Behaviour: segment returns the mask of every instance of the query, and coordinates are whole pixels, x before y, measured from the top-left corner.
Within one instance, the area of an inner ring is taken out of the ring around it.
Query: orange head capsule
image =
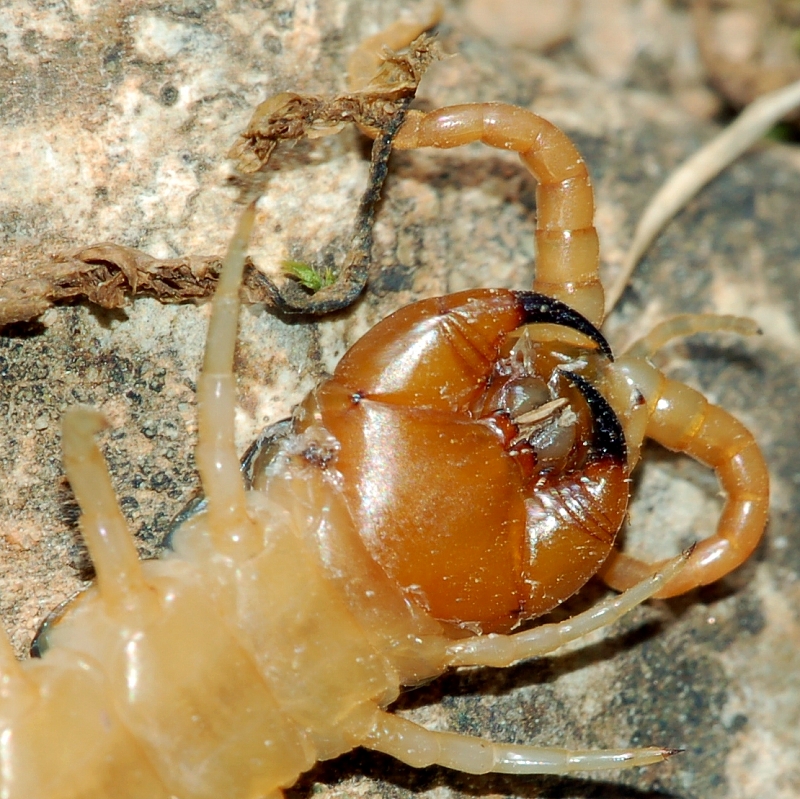
[[[484,631],[503,631],[551,609],[583,585],[606,559],[624,516],[628,498],[624,436],[615,415],[591,381],[611,356],[604,338],[584,317],[556,300],[529,292],[478,290],[418,302],[381,322],[343,357],[333,376],[308,399],[298,420],[299,431],[317,419],[337,440],[340,448],[332,465],[343,474],[343,490],[369,552],[407,596],[440,620]]]

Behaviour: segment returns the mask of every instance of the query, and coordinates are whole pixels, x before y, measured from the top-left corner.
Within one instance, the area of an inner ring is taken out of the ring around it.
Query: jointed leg
[[[496,743],[482,739],[453,733],[428,730],[406,719],[387,713],[380,713],[378,723],[370,738],[361,744],[367,748],[388,754],[409,765],[419,768],[435,764],[472,774],[498,773],[517,774],[563,774],[577,771],[618,769],[646,765],[662,761],[675,754],[676,750],[653,747],[600,750],[578,750]]]
[[[646,576],[639,584],[619,595],[611,596],[583,613],[559,623],[545,624],[527,631],[509,635],[486,635],[455,641],[448,645],[446,650],[445,665],[456,666],[481,665],[501,668],[509,666],[519,661],[549,653],[563,645],[609,625],[658,592],[686,566],[687,560],[691,559],[691,550],[683,555],[668,562],[664,568],[653,576]]]
[[[755,335],[760,332],[757,323],[752,319],[741,316],[703,313],[705,314],[678,314],[656,325],[649,334],[633,343],[625,352],[625,356],[633,358],[650,358],[671,341],[699,333],[727,332],[747,336]]]
[[[498,743],[453,733],[428,730],[406,719],[387,713],[379,713],[372,734],[361,744],[367,748],[386,753],[414,767],[424,767],[435,764],[472,774],[498,773],[519,774],[560,774],[590,770],[608,770],[647,765],[665,760],[678,750],[657,747],[596,750],[579,750]],[[511,635],[493,635],[479,636],[450,644],[443,663],[450,666],[473,665],[508,666],[517,661],[544,654],[611,623],[652,595],[685,566],[687,554],[671,561],[661,572],[622,594],[605,600],[587,612],[561,623],[541,626],[533,630]]]
[[[260,535],[250,522],[246,512],[244,483],[239,470],[239,461],[234,440],[235,386],[233,363],[240,306],[239,294],[244,266],[246,249],[255,219],[255,199],[243,211],[225,257],[213,301],[202,371],[198,383],[198,442],[196,455],[198,468],[208,504],[209,523],[217,549],[231,555],[239,553],[245,558],[260,546]]]

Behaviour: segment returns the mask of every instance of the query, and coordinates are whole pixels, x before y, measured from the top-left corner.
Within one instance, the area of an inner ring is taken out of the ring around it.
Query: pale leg
[[[481,665],[501,668],[510,666],[516,662],[550,653],[565,644],[611,624],[662,589],[664,585],[684,568],[691,554],[691,549],[676,559],[668,561],[662,570],[619,595],[611,596],[579,615],[558,623],[547,624],[515,634],[478,636],[450,643],[446,649],[445,663],[449,666],[462,666]]]
[[[639,749],[578,750],[496,743],[473,737],[453,733],[428,730],[406,719],[387,713],[381,713],[370,738],[361,744],[370,749],[388,754],[409,765],[417,768],[438,765],[471,774],[499,773],[516,774],[564,774],[577,771],[610,770],[647,765],[660,762],[677,753],[677,750],[652,747]]]
[[[244,483],[240,472],[234,439],[235,385],[233,362],[237,333],[240,304],[239,295],[247,245],[255,218],[255,199],[242,212],[223,264],[213,301],[202,371],[198,381],[198,443],[196,453],[197,464],[208,505],[209,527],[217,552],[244,559],[254,553],[261,546],[260,533],[247,517]]]

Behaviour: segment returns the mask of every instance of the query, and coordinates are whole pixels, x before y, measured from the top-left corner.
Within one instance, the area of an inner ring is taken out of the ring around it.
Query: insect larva
[[[584,163],[561,132],[523,109],[491,104],[456,107],[411,120],[403,144],[450,146],[477,138],[519,150],[539,181],[539,278],[545,288],[583,310],[583,315],[544,294],[478,291],[418,304],[389,318],[350,351],[331,379],[300,406],[295,425],[255,491],[245,492],[233,439],[234,384],[232,369],[239,305],[237,296],[255,205],[247,207],[232,241],[214,301],[198,395],[199,437],[196,459],[209,506],[173,536],[174,555],[140,564],[93,435],[102,426],[99,413],[83,406],[68,411],[63,422],[65,468],[82,510],[82,528],[98,577],[49,634],[49,648],[41,663],[18,664],[6,639],[1,666],[8,689],[3,705],[2,787],[6,796],[102,796],[116,796],[257,797],[275,794],[312,764],[361,744],[419,766],[435,763],[470,772],[552,773],[647,764],[670,756],[660,748],[581,752],[507,745],[430,731],[384,711],[402,686],[428,678],[453,665],[510,665],[594,630],[689,573],[689,587],[709,580],[707,559],[676,560],[623,594],[570,621],[511,635],[464,635],[465,629],[510,629],[568,596],[605,560],[628,501],[625,477],[645,433],[710,461],[729,490],[727,527],[706,546],[723,553],[739,540],[751,551],[764,525],[766,472],[751,436],[725,414],[729,434],[717,438],[722,411],[664,377],[635,354],[611,363],[606,343],[590,320],[603,314],[591,191]],[[492,496],[503,484],[473,469],[490,460],[522,495],[533,499],[522,529]],[[43,726],[63,741],[57,758],[40,744]],[[580,572],[561,551],[590,555]],[[488,504],[500,511],[474,523],[476,510]],[[406,483],[409,456],[422,479]],[[660,343],[656,334],[638,347],[645,354]],[[541,550],[549,564],[540,579],[536,561]],[[598,555],[585,549],[593,539],[604,544]]]
[[[55,663],[58,658],[70,659],[68,654],[61,655],[57,654],[60,648],[64,654],[70,648],[81,648],[85,646],[87,651],[94,655],[98,661],[107,665],[113,662],[108,653],[106,646],[114,646],[110,644],[103,644],[103,635],[118,635],[116,619],[110,624],[103,619],[98,611],[99,607],[107,601],[113,605],[116,601],[127,613],[130,609],[126,605],[125,597],[118,594],[126,592],[120,590],[120,585],[124,588],[124,581],[110,580],[106,579],[105,584],[112,588],[104,588],[103,573],[108,574],[107,567],[101,565],[102,557],[97,549],[93,547],[93,555],[96,559],[100,578],[98,591],[89,597],[82,600],[72,611],[63,624],[56,631],[53,638],[53,653],[48,655],[41,668],[51,666],[55,667]],[[319,463],[330,457],[333,450],[334,465],[337,456],[336,445],[331,446],[330,441],[323,436],[321,441],[317,438],[319,431],[306,431],[302,431],[307,437],[304,442],[310,442],[314,444],[315,457],[307,457],[308,449],[292,450],[291,446],[283,456],[289,460],[294,459],[297,470],[301,475],[303,479],[298,479],[296,474],[290,470],[285,472],[276,467],[277,474],[271,474],[267,476],[268,483],[264,492],[269,503],[274,503],[279,500],[282,492],[299,491],[302,495],[309,491],[312,497],[311,507],[323,505],[320,498],[329,495],[333,490],[323,477],[318,474]],[[180,534],[176,546],[178,552],[190,552],[197,555],[201,564],[208,555],[207,546],[209,540],[224,529],[227,535],[231,529],[227,523],[223,524],[214,521],[214,494],[227,488],[235,495],[239,490],[236,485],[237,476],[235,454],[232,449],[232,435],[229,429],[222,442],[227,446],[222,448],[227,459],[227,463],[218,460],[214,454],[198,457],[202,470],[204,461],[206,465],[206,471],[204,475],[205,484],[209,494],[211,503],[208,517],[212,520],[208,529],[204,531],[203,526],[205,522],[201,519],[197,519],[189,529],[182,534],[189,543],[182,543]],[[68,453],[73,460],[72,465],[68,467],[72,476],[75,490],[79,498],[83,495],[84,512],[87,513],[88,509],[94,499],[102,499],[96,487],[102,476],[98,470],[96,462],[92,468],[90,464],[96,457],[94,450],[86,441],[96,420],[92,413],[76,412],[71,417],[66,429],[72,432],[77,440],[69,443],[70,436],[65,436],[68,440],[67,447]],[[280,677],[284,685],[294,684],[305,688],[298,687],[296,697],[299,706],[310,705],[309,697],[314,696],[315,710],[325,710],[325,716],[328,723],[336,714],[330,712],[330,708],[316,704],[317,700],[313,693],[304,694],[304,688],[317,689],[324,693],[323,685],[326,678],[333,678],[330,668],[330,658],[331,646],[326,646],[324,654],[316,653],[316,660],[317,664],[325,663],[325,667],[320,674],[320,669],[315,670],[306,668],[308,664],[304,664],[299,670],[297,683],[292,683],[287,676],[287,672],[280,673]],[[223,642],[225,651],[235,650],[235,646],[229,637],[225,642],[225,623],[220,624],[222,631],[218,636],[216,630],[209,632],[208,625],[204,625],[202,630],[197,630],[197,626],[190,623],[181,623],[181,629],[186,628],[179,638],[177,633],[170,632],[170,644],[176,650],[187,648],[190,652],[194,646],[204,657],[208,654],[208,661],[213,661],[215,654],[211,639],[216,637]],[[235,561],[237,556],[226,551],[223,557],[211,558],[209,577],[212,587],[215,580],[219,580],[219,585],[216,589],[215,601],[219,603],[217,606],[208,608],[204,613],[202,621],[207,623],[208,619],[225,608],[227,598],[232,601],[231,593],[236,590],[230,583],[226,583],[226,569],[231,568],[231,561]],[[278,588],[280,578],[288,576],[289,581],[296,581],[299,577],[300,561],[292,556],[284,567],[276,557],[272,563],[274,552],[270,550],[270,574],[274,574],[275,580],[271,586],[263,585],[265,591],[274,589],[276,593],[271,604],[268,600],[266,604],[272,607],[280,606],[292,592],[291,586],[294,582],[289,582],[282,590]],[[425,643],[430,644],[434,654],[432,657],[430,653],[424,650],[422,660],[425,665],[424,669],[415,661],[419,653],[405,654],[413,665],[409,671],[403,672],[409,681],[426,676],[428,670],[439,671],[448,659],[448,651],[442,651],[442,643],[435,640],[440,634],[438,629],[434,628],[435,632],[431,637],[431,641]],[[191,657],[189,662],[178,667],[175,662],[179,659],[171,649],[168,658],[170,662],[168,666],[163,666],[165,673],[154,671],[147,676],[144,671],[140,672],[140,676],[146,676],[154,682],[158,682],[160,692],[168,692],[169,678],[168,672],[174,671],[173,677],[177,680],[179,685],[183,686],[187,685],[186,674],[192,671],[192,666],[199,669],[198,662],[204,658],[198,657]],[[287,754],[282,756],[283,765],[290,764],[293,758],[295,763],[305,763],[302,757],[308,757],[308,752],[303,751],[302,740],[291,741],[291,732],[285,735],[281,735],[278,742],[285,746],[291,751]],[[572,348],[583,348],[583,357],[587,359],[587,363],[597,355],[597,350],[602,347],[602,342],[598,340],[590,326],[582,330],[589,333],[595,344],[590,346],[587,342],[570,338],[568,334],[562,332],[561,337],[567,337],[567,347]],[[236,661],[235,652],[232,661],[228,661],[226,665],[230,669],[226,673],[226,681],[236,685],[237,681],[235,676],[231,679],[231,673],[238,669],[242,677],[242,684],[247,684],[248,675],[253,672],[248,666],[247,658],[243,657],[240,661]],[[219,795],[219,792],[229,789],[229,783],[221,782],[214,783],[212,779],[207,779],[208,775],[203,773],[203,785],[197,786],[197,793],[185,795]],[[275,638],[270,638],[270,645],[256,651],[262,657],[266,657],[266,652],[270,655],[275,655],[277,660],[282,646],[285,641],[279,640],[292,637],[286,632],[284,624],[278,628],[284,632]],[[231,708],[234,704],[226,702],[217,704],[205,715],[205,720],[209,721],[211,726],[224,724],[226,714],[221,711]],[[368,681],[363,679],[363,675],[354,675],[349,671],[347,685],[353,688],[354,693],[363,699]],[[367,716],[374,710],[371,703],[377,698],[387,702],[391,697],[392,686],[390,685],[388,690],[383,683],[383,693],[379,689],[381,684],[379,680],[374,693],[369,695],[369,708],[364,711]],[[175,560],[168,560],[165,564],[153,564],[152,569],[148,566],[148,572],[153,571],[152,577],[156,580],[162,577],[169,579],[171,569],[175,564]],[[195,772],[189,775],[177,773],[182,770],[175,763],[171,763],[173,778],[176,782],[182,778],[189,780],[193,778],[197,779],[199,770],[196,764],[190,764],[183,769],[187,771],[195,765]],[[596,409],[597,405],[596,400],[594,408],[584,392],[587,406],[580,415],[584,418],[584,423],[590,424],[600,416]],[[229,539],[222,545],[230,547],[234,550],[242,546],[248,546],[246,533],[247,523],[243,521],[243,534],[239,536],[233,536],[234,540]],[[71,632],[84,628],[92,639],[84,644],[64,643],[64,640],[70,642]],[[142,726],[148,726],[148,731],[141,730],[140,747],[146,737],[156,735],[157,724],[154,723],[153,714],[148,714],[147,724]],[[220,742],[226,751],[216,759],[223,762],[227,753],[233,746],[233,741],[227,736],[221,736],[215,742],[219,746]],[[224,416],[215,417],[213,413],[208,415],[214,417],[211,423],[201,428],[206,431],[205,435],[201,435],[201,446],[209,444],[209,430],[215,428],[215,423]],[[509,302],[515,307],[521,303],[524,307],[526,300],[518,300],[519,295],[514,295],[514,300],[510,299],[510,295],[496,294],[490,296]],[[146,595],[136,584],[136,577],[131,577],[132,582],[127,587],[129,593],[135,598]],[[205,591],[193,595],[190,601],[193,611],[203,606]],[[334,739],[338,735],[343,735],[342,729],[330,731],[326,729],[324,735],[320,732],[320,728],[325,728],[325,723],[314,729],[314,733],[322,736],[327,735]],[[339,520],[337,533],[349,526],[346,520],[349,515],[346,511],[340,510]],[[97,482],[92,481],[88,490],[81,491],[79,487],[82,475],[84,479],[91,473]],[[122,559],[125,563],[124,570],[135,572],[134,560],[129,552]],[[325,555],[333,555],[340,558],[346,558],[347,548],[343,546],[331,550]],[[326,638],[324,644],[329,644],[331,640],[336,641],[336,648],[344,641],[348,641],[348,637],[338,634],[331,639]],[[332,624],[323,630],[326,635],[335,629],[340,634],[344,628],[342,623]],[[315,754],[325,756],[337,750],[335,744],[330,744],[330,751],[320,746]],[[288,511],[280,511],[273,505],[269,509],[271,519],[279,518]],[[315,568],[312,560],[308,580],[306,586],[315,586],[316,582],[314,578]],[[247,591],[243,590],[239,598],[246,601],[245,604],[257,604],[263,608],[263,604],[254,601],[254,597],[245,597]],[[158,754],[166,760],[171,756],[171,750],[165,745],[160,749]],[[571,324],[575,324],[574,317],[568,320],[568,314],[558,307],[557,311],[563,315],[559,318],[561,322],[567,321]],[[163,659],[167,657],[165,648],[162,641],[153,649],[160,649],[158,655]],[[228,512],[230,507],[223,500],[217,500],[220,504],[223,518]],[[135,608],[134,612],[143,614],[136,619],[147,618],[147,607],[142,608]],[[110,503],[103,501],[98,501],[99,511],[108,511]],[[245,713],[252,713],[251,708],[261,699],[257,696],[251,700],[246,700],[253,703],[245,709]],[[232,408],[232,399],[228,395],[226,406],[228,412],[227,416],[230,420]],[[265,698],[260,707],[261,714],[265,716],[267,712],[265,708],[269,705],[268,698]],[[325,581],[321,581],[320,590],[327,601],[328,593]],[[198,637],[194,642],[190,638],[187,642],[182,640],[184,633],[187,639],[193,630]],[[223,463],[219,468],[212,468],[210,477],[208,463]],[[556,409],[552,409],[543,417],[545,421],[549,421]],[[495,654],[499,662],[504,662],[509,659],[508,655],[503,656]],[[408,606],[399,604],[401,615],[408,612]],[[599,445],[594,441],[595,449],[609,448],[610,445]],[[314,617],[320,625],[324,625],[320,616],[315,612]],[[364,404],[360,401],[364,399],[359,392],[355,392],[360,394],[354,404]],[[125,730],[116,730],[122,740],[125,736]],[[448,761],[445,753],[440,758],[440,763],[442,758],[449,762],[462,763],[458,760]],[[335,599],[330,602],[323,602],[325,608],[335,604]],[[380,732],[373,728],[370,733],[380,738]],[[404,729],[411,733],[422,734],[410,727]],[[625,601],[633,601],[636,596],[628,594]],[[597,765],[598,761],[591,760],[583,763],[584,768],[588,763]],[[448,648],[450,656],[460,646]],[[107,674],[106,676],[116,679],[120,678],[119,674]],[[305,644],[314,639],[306,635],[303,640]],[[230,775],[237,770],[233,769],[227,772],[229,781],[233,779]],[[540,309],[545,306],[544,300],[537,300]],[[273,785],[280,784],[273,781],[280,777],[272,775],[273,782],[266,785]],[[517,642],[530,641],[530,638],[516,638]],[[89,788],[80,788],[84,792],[77,795],[92,795],[86,792]],[[335,510],[336,500],[331,498],[330,505]],[[369,569],[369,561],[362,561],[361,565]],[[128,726],[138,729],[134,719]],[[218,382],[228,384],[228,380],[221,377]],[[175,574],[180,574],[183,567],[179,565]],[[659,757],[662,753],[649,753],[653,757]],[[37,769],[35,766],[30,769],[32,773],[37,774]],[[289,715],[296,713],[302,714],[302,710],[294,710]],[[192,542],[192,535],[198,536],[199,540]],[[442,741],[454,741],[454,739],[442,737]],[[350,396],[351,400],[355,400],[355,394],[351,391]],[[69,701],[69,691],[65,696],[64,702]],[[175,607],[179,606],[180,600],[175,598]],[[499,113],[506,113],[499,107],[495,107]],[[259,577],[254,581],[260,584],[260,574],[255,572]],[[110,597],[103,598],[104,592],[110,593]],[[127,687],[131,689],[131,680],[128,678]],[[269,624],[278,626],[277,622],[270,620]],[[313,409],[306,408],[306,412],[313,414]],[[140,771],[145,772],[146,768],[140,764]],[[390,723],[388,719],[380,717],[386,724]],[[220,368],[218,373],[222,375],[225,369]],[[373,748],[387,748],[376,744]],[[321,452],[325,455],[321,458],[316,456]],[[134,676],[129,669],[127,677]],[[118,745],[110,737],[108,742],[114,742],[114,746]],[[214,383],[216,378],[211,378],[208,382]],[[418,762],[423,762],[425,757],[421,756]],[[175,744],[175,740],[170,738],[169,743]],[[174,721],[179,716],[174,716],[169,721]],[[470,765],[477,767],[474,759]],[[60,772],[60,778],[64,778],[64,772]],[[194,790],[191,788],[181,788],[180,790]],[[65,739],[73,740],[70,736],[64,736]],[[541,454],[542,445],[536,453]],[[254,498],[256,502],[263,501],[259,498]],[[150,760],[159,760],[154,755]],[[223,339],[214,338],[215,343]],[[74,447],[70,455],[69,446]],[[526,654],[530,653],[532,649],[526,649]],[[281,720],[279,715],[275,722],[277,723]],[[542,419],[537,419],[537,423],[541,424]],[[86,529],[90,529],[92,524],[88,524]],[[286,611],[291,615],[291,607]],[[269,665],[261,667],[269,670]],[[278,727],[270,727],[273,732]],[[260,538],[256,548],[261,545]],[[140,790],[151,790],[144,788],[140,786]],[[212,364],[212,376],[215,368]],[[74,690],[83,690],[82,686]],[[20,692],[17,696],[22,696],[24,692]],[[481,747],[480,751],[485,751],[485,747]],[[275,662],[270,657],[269,663]],[[182,742],[181,749],[186,749]],[[280,485],[286,481],[287,486]],[[13,670],[12,666],[8,664],[8,668]],[[354,564],[350,563],[348,565],[352,568]],[[214,596],[214,588],[210,593]],[[488,640],[499,641],[499,639],[489,639]],[[459,655],[463,663],[463,655]],[[224,773],[220,779],[226,778]],[[232,334],[227,340],[232,340]],[[118,792],[113,795],[123,795]],[[261,795],[256,792],[251,795]],[[405,586],[407,590],[412,586]],[[230,619],[227,626],[231,626]],[[161,708],[161,701],[157,704]],[[254,790],[263,790],[263,788],[258,788]],[[159,795],[154,793],[145,795]],[[344,654],[342,659],[347,660]],[[324,464],[328,470],[329,465]],[[378,575],[378,580],[383,579]],[[551,307],[557,307],[554,303]],[[307,599],[304,595],[301,599]],[[140,603],[146,605],[146,601]],[[490,649],[496,649],[493,645]],[[456,658],[454,662],[460,662]],[[282,465],[279,460],[278,466]],[[176,638],[172,639],[174,633]],[[93,773],[98,775],[99,771]],[[155,679],[158,673],[158,680]],[[52,725],[56,726],[53,720]],[[662,579],[667,575],[662,575]],[[190,618],[193,613],[189,613]],[[374,721],[374,716],[370,718]],[[77,735],[74,740],[78,740]],[[142,777],[143,781],[147,777]],[[70,680],[69,676],[65,679]],[[228,321],[230,326],[230,317]],[[469,113],[473,113],[470,109]],[[484,623],[480,621],[476,623]]]

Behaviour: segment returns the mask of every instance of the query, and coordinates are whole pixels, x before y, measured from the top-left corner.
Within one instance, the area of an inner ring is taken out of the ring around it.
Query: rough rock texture
[[[291,794],[567,797],[796,797],[800,792],[800,580],[800,471],[800,332],[800,243],[796,221],[800,184],[800,156],[776,144],[746,157],[699,195],[667,230],[641,266],[607,330],[618,345],[678,310],[742,313],[757,318],[765,333],[760,338],[700,337],[671,346],[661,359],[665,367],[735,413],[752,428],[765,451],[775,479],[770,534],[751,562],[722,583],[681,599],[641,608],[617,627],[570,651],[506,671],[471,671],[450,675],[401,699],[400,708],[422,722],[499,739],[578,746],[658,743],[687,750],[665,765],[619,774],[565,778],[468,777],[441,769],[414,770],[361,751],[316,768]],[[231,192],[224,187],[225,153],[260,99],[281,90],[329,92],[342,88],[345,57],[358,40],[392,21],[404,5],[396,0],[120,3],[76,2],[68,6],[13,0],[0,9],[0,281],[23,270],[26,257],[106,240],[141,248],[156,257],[221,253],[232,226]],[[193,463],[194,389],[208,307],[139,300],[122,312],[101,312],[89,306],[54,307],[36,323],[0,332],[0,612],[17,648],[24,651],[44,614],[80,587],[86,563],[75,521],[78,513],[61,469],[59,419],[65,406],[83,401],[103,408],[112,425],[103,442],[119,495],[144,556],[156,553],[170,519],[197,488]],[[527,286],[532,276],[532,183],[514,157],[473,146],[463,151],[396,154],[376,232],[374,272],[366,297],[350,311],[315,324],[276,318],[257,306],[244,311],[237,365],[240,382],[239,442],[243,449],[261,426],[282,417],[371,323],[414,298],[476,285]],[[642,206],[673,167],[715,132],[692,122],[664,96],[607,88],[596,79],[532,55],[499,49],[462,26],[459,5],[447,3],[443,47],[460,55],[437,66],[423,84],[421,104],[433,106],[473,100],[502,100],[532,107],[573,134],[592,170],[598,195],[598,223],[608,275],[617,267]],[[353,132],[298,148],[272,180],[251,256],[275,275],[284,257],[339,257],[366,174],[365,146]],[[628,544],[658,554],[711,531],[720,502],[714,477],[694,464],[653,448],[640,472]],[[591,585],[567,607],[580,610],[605,592]]]

